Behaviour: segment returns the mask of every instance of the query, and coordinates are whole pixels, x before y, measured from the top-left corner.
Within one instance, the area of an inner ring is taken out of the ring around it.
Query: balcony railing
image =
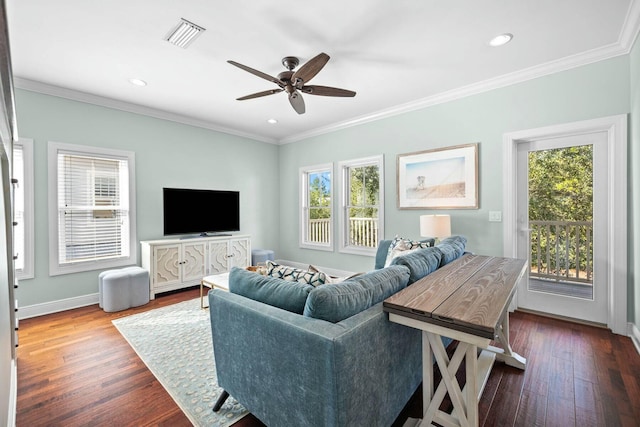
[[[575,282],[593,285],[593,229],[592,222],[544,221],[530,221],[530,277],[561,282]]]
[[[593,229],[592,222],[560,221],[530,221],[530,277],[561,282],[570,282],[587,284],[591,285],[593,281]],[[349,244],[359,246],[376,248],[379,240],[378,231],[378,221],[374,218],[349,218]],[[330,227],[331,219],[314,219],[309,222],[309,240],[316,243],[328,243],[330,236]]]
[[[328,243],[330,239],[330,227],[331,219],[310,219],[309,222],[309,229],[308,231],[309,235],[308,237],[310,242],[319,243]]]
[[[349,219],[349,230],[350,234],[349,239],[349,244],[355,246],[361,246],[365,247],[376,248],[378,244],[378,218],[358,218],[354,217]]]
[[[349,218],[349,244],[351,245],[375,248],[378,244],[378,222],[377,218],[355,218]],[[330,225],[331,219],[313,219],[309,221],[309,241],[316,243],[328,243],[330,235]]]

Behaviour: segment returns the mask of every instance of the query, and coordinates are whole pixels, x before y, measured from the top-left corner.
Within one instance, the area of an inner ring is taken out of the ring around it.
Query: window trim
[[[299,248],[327,251],[334,251],[334,220],[335,216],[334,209],[334,181],[335,173],[333,163],[325,163],[323,164],[300,167],[299,172],[300,182],[300,201],[299,224]],[[331,220],[329,224],[329,243],[315,243],[307,241],[306,238],[308,229],[307,216],[309,209],[309,185],[308,178],[311,173],[319,172],[328,171],[331,173],[330,193],[331,200],[329,208],[331,215]]]
[[[49,230],[49,272],[51,276],[131,265],[137,263],[136,201],[135,166],[135,152],[89,146],[61,143],[48,141],[48,208]],[[58,174],[57,159],[60,151],[76,153],[80,155],[89,155],[121,160],[126,159],[128,164],[129,196],[129,256],[117,259],[95,260],[73,263],[66,265],[60,265],[59,259],[58,244],[59,231],[58,226]]]
[[[18,186],[22,187],[24,200],[24,234],[23,238],[24,244],[24,254],[17,254],[23,258],[23,269],[16,269],[16,276],[18,280],[32,279],[35,277],[34,270],[34,246],[35,242],[34,237],[34,164],[33,139],[27,138],[20,138],[14,144],[14,146],[20,146],[22,151],[23,167],[24,176],[22,182],[18,182]]]
[[[339,172],[338,174],[340,194],[339,221],[340,237],[339,252],[367,256],[375,256],[378,248],[368,248],[348,245],[348,222],[347,218],[348,212],[348,198],[349,190],[347,186],[349,182],[348,174],[348,170],[353,167],[368,166],[377,165],[379,169],[379,198],[378,221],[378,240],[383,239],[384,233],[384,209],[385,205],[384,194],[384,155],[377,155],[368,157],[344,161],[339,162],[338,167]]]

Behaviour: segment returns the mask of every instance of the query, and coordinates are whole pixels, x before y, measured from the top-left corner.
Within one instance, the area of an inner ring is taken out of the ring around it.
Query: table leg
[[[200,305],[201,309],[204,309],[203,296],[203,290],[204,286],[202,280],[200,283]]]
[[[423,331],[423,336],[427,338],[427,345],[431,350],[423,354],[423,367],[427,380],[423,379],[423,385],[427,384],[427,389],[423,391],[424,403],[424,415],[421,426],[431,426],[433,421],[445,426],[458,425],[474,427],[478,425],[476,373],[477,369],[477,346],[460,341],[451,359],[448,357],[440,335]],[[472,375],[471,385],[467,388],[465,397],[456,377],[458,371],[463,359],[467,359],[467,369],[472,371],[467,373],[467,382]],[[436,364],[442,375],[442,379],[434,393],[431,392],[433,387],[432,378],[433,373],[429,374],[429,368],[432,368],[432,360],[431,351],[436,360]],[[455,413],[448,414],[438,409],[447,392],[453,404]]]
[[[465,386],[466,392],[466,406],[467,412],[466,414],[468,426],[477,427],[479,424],[478,403],[479,399],[478,394],[477,374],[478,370],[478,361],[477,346],[468,344],[465,357],[466,367],[466,382]]]
[[[429,341],[428,334],[426,331],[422,331],[423,376],[423,419],[426,419],[426,414],[433,396],[434,379],[432,359],[433,361],[433,355]]]
[[[490,346],[486,349],[496,354],[496,359],[503,362],[508,365],[523,370],[526,368],[526,359],[517,353],[514,353],[510,345],[509,328],[509,314],[507,310],[503,315],[503,319],[498,329],[497,340],[501,344],[502,348],[499,348],[494,346]]]

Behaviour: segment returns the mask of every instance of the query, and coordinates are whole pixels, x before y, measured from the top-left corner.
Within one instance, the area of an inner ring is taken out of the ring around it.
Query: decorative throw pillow
[[[323,285],[326,281],[326,277],[325,273],[319,272],[313,272],[292,267],[278,264],[267,259],[267,276],[276,277],[286,281],[306,283],[314,286]]]
[[[344,277],[332,276],[324,272],[323,272],[316,267],[312,265],[309,265],[309,271],[314,273],[316,272],[320,273],[321,272],[325,274],[326,279],[325,283],[328,284],[333,284],[340,283],[344,281],[360,275],[364,274],[363,272],[357,273],[347,276]]]
[[[396,236],[392,241],[389,247],[384,267],[388,267],[393,259],[399,255],[409,253],[405,251],[414,251],[418,249],[427,248],[433,246],[433,242],[431,239],[426,241],[414,241],[400,237]]]

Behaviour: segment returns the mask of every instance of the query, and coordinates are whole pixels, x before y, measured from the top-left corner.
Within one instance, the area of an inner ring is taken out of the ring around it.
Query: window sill
[[[110,269],[123,267],[127,266],[136,265],[137,261],[136,256],[131,257],[107,260],[101,261],[89,261],[76,263],[62,266],[58,265],[50,265],[49,274],[50,276],[54,276],[77,273],[89,271]]]
[[[302,249],[318,250],[321,251],[333,252],[333,245],[320,245],[304,243],[300,243],[299,246]]]
[[[339,252],[342,253],[358,255],[365,256],[375,257],[377,250],[377,248],[368,248],[351,246],[348,246],[340,248]]]

